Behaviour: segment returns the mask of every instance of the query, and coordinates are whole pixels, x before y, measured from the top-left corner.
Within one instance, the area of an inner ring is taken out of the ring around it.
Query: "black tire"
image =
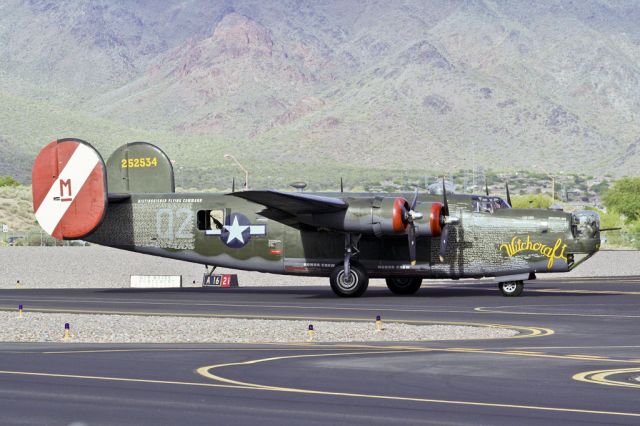
[[[524,285],[523,281],[508,281],[506,282],[500,282],[499,285],[500,290],[503,296],[508,297],[517,297],[521,295],[524,289]]]
[[[369,279],[365,269],[359,264],[353,261],[350,265],[350,275],[353,281],[349,283],[345,281],[344,267],[342,263],[335,266],[330,275],[330,281],[331,287],[335,294],[342,297],[359,297],[365,292],[368,286]]]
[[[416,293],[420,289],[422,282],[422,278],[386,278],[386,282],[387,286],[391,292],[397,295],[411,295]]]

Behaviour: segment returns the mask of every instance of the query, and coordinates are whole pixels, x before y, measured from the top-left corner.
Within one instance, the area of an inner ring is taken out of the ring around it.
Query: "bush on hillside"
[[[13,187],[20,186],[20,183],[18,182],[10,176],[0,176],[0,187]]]

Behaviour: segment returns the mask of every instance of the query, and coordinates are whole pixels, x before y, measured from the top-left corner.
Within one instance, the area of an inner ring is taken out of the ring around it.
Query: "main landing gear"
[[[369,280],[367,272],[362,265],[351,259],[359,254],[358,245],[361,235],[353,236],[350,234],[345,234],[345,251],[344,262],[337,264],[333,269],[330,275],[330,281],[331,287],[335,294],[342,297],[357,297],[362,295],[367,289]]]
[[[422,278],[387,278],[386,283],[389,290],[393,293],[397,295],[411,295],[416,293],[420,289],[422,282]]]
[[[521,295],[523,291],[524,287],[524,282],[520,280],[518,281],[508,281],[499,283],[499,288],[503,296],[508,297],[517,297]]]

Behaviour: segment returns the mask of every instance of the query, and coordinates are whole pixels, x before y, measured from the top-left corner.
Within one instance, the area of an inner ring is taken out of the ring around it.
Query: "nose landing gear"
[[[524,287],[524,282],[520,280],[518,281],[508,281],[499,283],[499,288],[503,296],[508,297],[517,297],[521,295],[523,291]]]

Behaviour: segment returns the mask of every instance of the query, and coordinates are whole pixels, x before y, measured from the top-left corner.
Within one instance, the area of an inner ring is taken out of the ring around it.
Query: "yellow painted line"
[[[505,350],[533,349],[539,350],[546,349],[606,349],[629,348],[640,348],[640,345],[598,345],[594,346],[533,346],[513,348],[502,348]]]
[[[29,376],[60,378],[92,380],[104,381],[127,382],[141,383],[160,384],[196,386],[207,387],[227,388],[246,389],[246,386],[236,386],[220,384],[189,382],[171,381],[147,379],[128,378],[116,377],[90,376],[82,375],[61,374],[34,372],[10,371],[0,370],[0,374],[8,375]]]
[[[230,385],[241,386],[252,389],[268,391],[312,395],[334,396],[356,398],[412,402],[466,406],[473,406],[541,411],[604,415],[613,416],[640,417],[640,413],[606,411],[568,408],[510,404],[467,401],[438,399],[384,395],[326,391],[298,388],[271,386],[239,381],[212,374],[211,370],[225,367],[254,365],[260,363],[284,360],[296,358],[305,358],[329,356],[346,356],[350,353],[336,354],[324,354],[300,355],[266,358],[247,361],[206,366],[196,369],[197,373],[212,380],[219,381]],[[386,352],[372,352],[380,355]],[[353,353],[358,356],[363,353]]]
[[[575,354],[570,354],[565,356],[572,358],[591,359],[608,359],[608,357],[604,356],[591,355]]]
[[[583,355],[563,355],[539,353],[524,351],[518,351],[512,350],[508,351],[490,350],[482,349],[478,350],[458,349],[441,349],[433,348],[432,351],[452,352],[484,354],[511,356],[516,356],[540,358],[571,360],[581,359],[584,360],[593,360],[605,362],[620,363],[626,363],[626,364],[639,362],[639,360],[617,359],[597,356]]]
[[[94,350],[78,350],[56,351],[34,352],[20,352],[23,353],[60,354],[75,354],[98,353],[116,353],[139,352],[216,352],[239,351],[237,352],[250,351],[254,352],[257,351],[263,352],[276,351],[319,351],[326,350],[328,347],[304,348],[300,348],[211,348],[207,349],[203,348],[173,348],[141,349],[116,349]],[[348,350],[351,348],[336,348],[336,350]]]
[[[464,352],[475,352],[484,351],[484,349],[474,348],[449,348],[445,349],[442,349],[447,351]]]
[[[606,314],[586,314],[568,313],[546,312],[526,312],[512,311],[502,310],[490,307],[475,307],[474,311],[485,313],[487,313],[517,315],[546,316],[560,316],[583,317],[601,317],[624,318],[640,318],[640,315],[628,315]],[[533,308],[537,307],[534,305],[524,305],[520,306],[526,308],[528,307]]]
[[[640,382],[634,383],[630,382],[626,382],[608,379],[609,376],[621,374],[640,374],[640,368],[628,368],[626,369],[602,370],[591,371],[577,374],[573,376],[573,379],[578,381],[603,385],[633,388],[640,388]]]
[[[535,292],[548,293],[561,293],[584,294],[597,294],[620,295],[640,295],[640,292],[636,291],[626,291],[604,290],[599,290],[577,289],[559,289],[553,288],[551,289],[528,289],[527,291]]]

